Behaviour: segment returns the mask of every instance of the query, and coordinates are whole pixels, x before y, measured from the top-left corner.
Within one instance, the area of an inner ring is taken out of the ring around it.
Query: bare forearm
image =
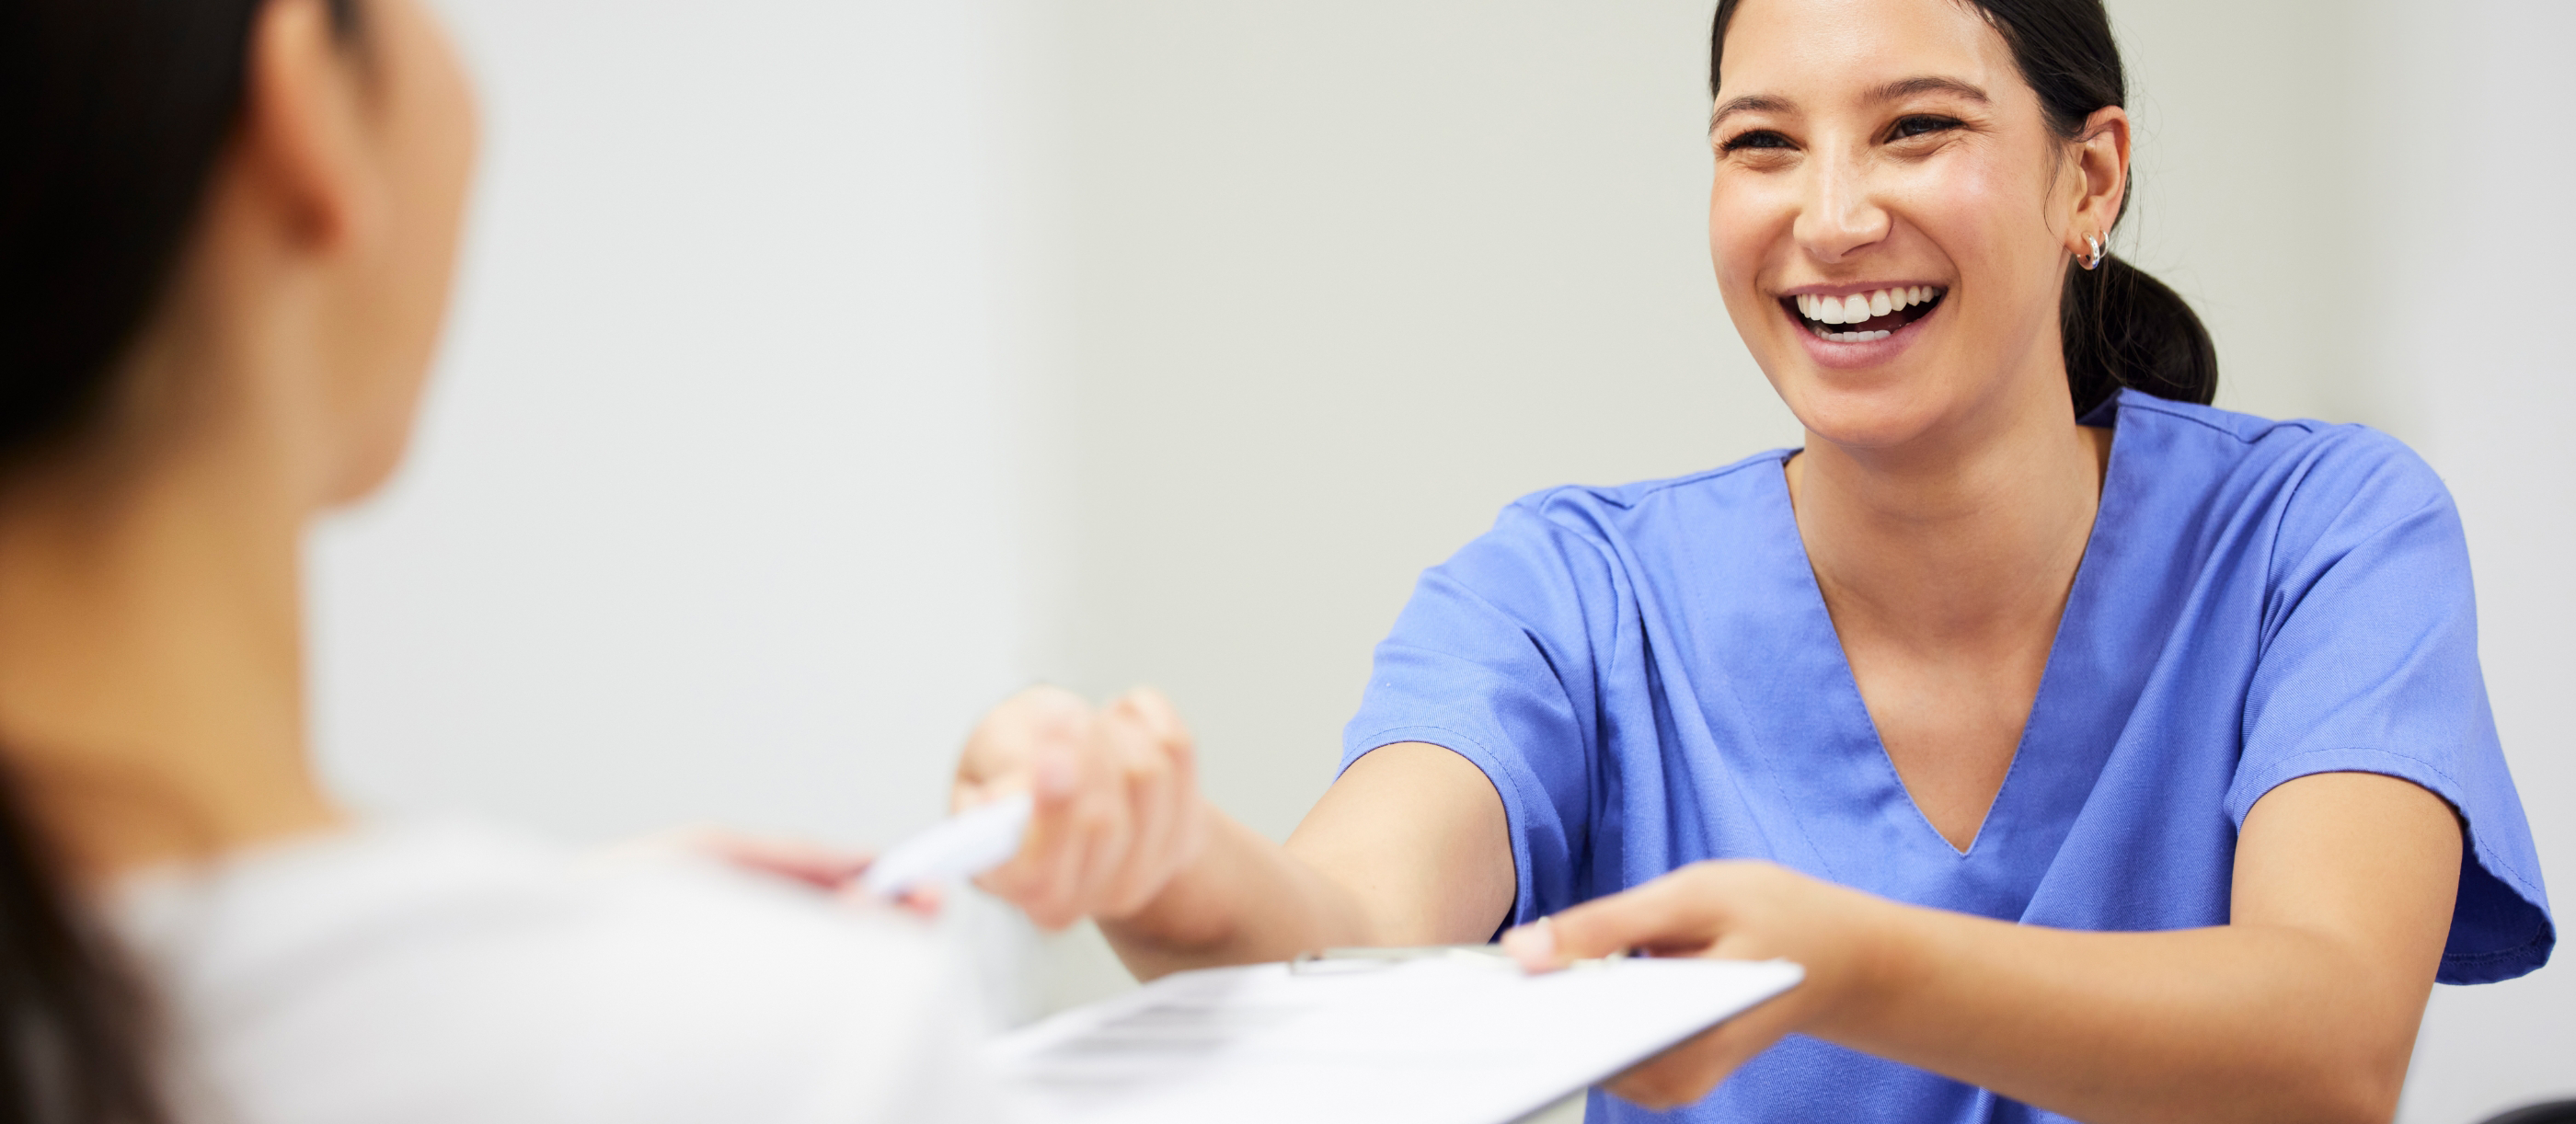
[[[2425,990],[2390,986],[2364,959],[2326,935],[2290,927],[2245,925],[2158,933],[2090,933],[2022,926],[1931,910],[1889,906],[1885,916],[1885,982],[1868,1001],[1813,1029],[1832,1041],[1949,1075],[2043,1107],[2088,1121],[2386,1121],[2393,1112]]]
[[[1363,909],[1355,895],[1275,842],[1228,816],[1210,809],[1214,820],[1205,848],[1141,911],[1120,919],[1101,919],[1100,927],[1130,971],[1143,980],[1193,968],[1289,959],[1298,952],[1327,947],[1378,943]]]
[[[1415,945],[1487,940],[1511,909],[1517,886],[1502,801],[1479,768],[1445,748],[1420,743],[1400,743],[1374,750],[1351,765],[1306,818],[1285,848],[1209,806],[1210,836],[1199,854],[1140,911],[1100,924],[1132,972],[1148,978],[1188,968],[1286,959],[1302,951],[1350,945]]]
[[[2063,1113],[2093,1121],[2387,1121],[2391,1116],[2448,929],[2463,841],[2457,819],[2443,801],[2404,781],[2364,774],[2322,774],[2285,783],[2255,805],[2240,835],[2228,926],[2155,933],[2073,933],[1887,904],[1871,911],[1887,922],[1882,986],[1829,1032],[1850,1044],[1967,1080]]]

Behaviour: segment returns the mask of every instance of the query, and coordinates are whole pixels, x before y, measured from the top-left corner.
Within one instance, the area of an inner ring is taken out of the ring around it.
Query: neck
[[[79,880],[94,881],[142,865],[195,857],[329,827],[337,818],[308,771],[303,715],[299,566],[302,513],[292,501],[294,473],[269,435],[218,401],[164,402],[138,410],[121,401],[100,440],[84,440],[78,452],[18,473],[0,497],[0,750],[27,810]],[[117,433],[157,428],[127,415],[156,413],[235,418],[222,424],[192,425],[185,439],[118,440]],[[123,382],[130,386],[208,385],[222,380],[158,378],[149,370]]]
[[[1896,448],[1848,448],[1810,434],[1809,445],[1787,467],[1800,532],[1821,588],[1841,625],[1860,624],[1927,653],[2019,645],[2035,625],[2052,633],[2091,531],[2107,461],[2109,433],[2076,425],[2063,395],[2030,395],[2018,408],[1981,412],[1978,432],[1956,426]]]

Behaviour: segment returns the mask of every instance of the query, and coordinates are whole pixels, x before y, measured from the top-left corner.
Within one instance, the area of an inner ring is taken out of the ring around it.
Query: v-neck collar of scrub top
[[[1867,711],[1805,551],[1786,483],[1787,449],[1758,469],[1759,532],[1728,544],[1761,556],[1744,569],[1774,587],[1731,599],[1729,628],[1710,630],[1699,657],[1725,669],[1739,696],[1739,718],[1762,745],[1737,759],[1782,796],[1756,805],[1794,822],[1770,825],[1774,843],[1797,843],[1808,853],[1804,865],[1846,884],[1932,905],[2006,919],[2019,918],[2090,794],[2121,731],[2098,721],[2103,715],[2124,713],[2144,682],[2139,660],[2113,655],[2126,622],[2099,593],[2136,562],[2122,533],[2134,483],[2115,430],[2096,516],[2012,763],[1968,848],[1959,850],[1933,826],[1904,784]],[[1869,855],[1867,867],[1853,868],[1851,857]]]

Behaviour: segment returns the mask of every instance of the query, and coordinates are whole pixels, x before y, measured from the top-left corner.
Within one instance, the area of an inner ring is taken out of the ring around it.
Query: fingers
[[[1030,828],[1020,854],[977,882],[1015,904],[1042,926],[1059,927],[1087,916],[1120,917],[1142,910],[1194,856],[1204,832],[1192,740],[1169,702],[1150,690],[1131,691],[1094,714],[1067,693],[1048,689],[1025,692],[1002,705],[977,728],[959,771],[958,800],[970,803],[1006,786],[1025,785],[1035,796]]]
[[[1031,774],[1046,749],[1079,746],[1088,736],[1092,714],[1089,704],[1075,693],[1049,684],[1023,689],[992,709],[971,733],[961,756],[952,793],[952,810],[987,801],[997,796],[1034,787]]]
[[[1731,1027],[1722,1023],[1636,1066],[1605,1083],[1605,1088],[1614,1095],[1651,1109],[1668,1109],[1695,1102],[1706,1095],[1731,1068],[1724,1059],[1734,1051],[1729,1041]]]
[[[1080,876],[1100,823],[1099,801],[1090,794],[1098,783],[1092,753],[1083,745],[1058,745],[1045,748],[1036,764],[1033,812],[1021,850],[1008,864],[980,880],[989,890],[1015,903],[1043,928],[1060,928],[1079,919]]]
[[[806,841],[728,832],[718,832],[699,838],[704,851],[735,866],[798,881],[823,889],[837,888],[857,877],[872,862],[872,854],[830,847]]]
[[[600,855],[611,860],[631,858],[658,859],[679,856],[710,858],[739,869],[799,882],[816,888],[829,890],[843,887],[864,870],[873,857],[868,853],[829,846],[811,841],[760,835],[714,825],[694,825],[625,842],[606,849]]]
[[[1173,707],[1158,693],[1142,688],[1119,699],[1103,717],[1103,734],[1116,742],[1127,770],[1125,780],[1128,805],[1137,811],[1129,858],[1105,884],[1098,912],[1111,918],[1129,915],[1143,908],[1197,852],[1203,834],[1195,777],[1194,742]]]
[[[1807,982],[1655,1057],[1607,1084],[1612,1093],[1650,1108],[1669,1108],[1696,1102],[1752,1056],[1813,1019],[1831,1003],[1819,998],[1818,980],[1850,974],[1832,966],[1844,962],[1817,933],[1840,934],[1859,928],[1851,908],[1861,894],[1820,894],[1814,881],[1765,862],[1709,861],[1685,867],[1626,892],[1592,901],[1505,933],[1504,948],[1529,971],[1544,971],[1634,948],[1662,955],[1692,955],[1723,959],[1759,959],[1789,954],[1807,966]]]
[[[1137,810],[1132,837],[1128,841],[1132,859],[1108,873],[1102,892],[1101,912],[1110,915],[1124,915],[1142,907],[1167,876],[1163,859],[1173,840],[1175,824],[1170,797],[1176,779],[1147,731],[1140,726],[1129,726],[1119,736],[1142,761],[1125,776],[1125,794],[1128,806]],[[1127,724],[1113,721],[1103,724],[1114,731]]]
[[[945,906],[945,892],[934,883],[907,889],[898,899],[897,906],[925,920],[937,920]]]
[[[1135,845],[1142,836],[1154,834],[1163,810],[1153,799],[1167,774],[1151,733],[1137,718],[1131,696],[1113,701],[1095,720],[1089,765],[1096,772],[1087,783],[1088,821],[1092,843],[1078,872],[1081,899],[1095,910],[1106,903],[1139,864],[1129,860],[1146,858]]]
[[[1705,950],[1723,937],[1724,897],[1697,868],[1686,868],[1626,892],[1588,902],[1505,934],[1504,947],[1530,971],[1553,970],[1574,962],[1644,948],[1660,954],[1686,954]]]

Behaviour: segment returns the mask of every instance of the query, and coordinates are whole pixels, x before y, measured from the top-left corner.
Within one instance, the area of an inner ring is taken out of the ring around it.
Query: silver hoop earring
[[[2086,239],[2090,252],[2090,256],[2081,262],[2083,268],[2088,271],[2096,269],[2101,263],[2105,255],[2105,249],[2099,237],[2089,236]]]

